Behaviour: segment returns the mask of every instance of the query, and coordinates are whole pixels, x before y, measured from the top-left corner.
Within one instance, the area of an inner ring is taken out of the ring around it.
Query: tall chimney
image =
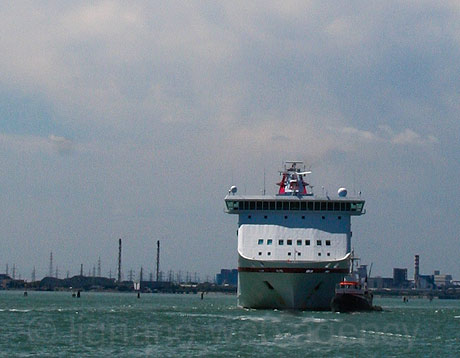
[[[122,245],[122,241],[120,237],[119,242],[119,247],[118,264],[118,282],[121,282],[121,259]]]
[[[157,251],[156,274],[156,280],[158,283],[159,279],[159,272],[160,252],[160,242],[158,239],[157,244]]]
[[[414,264],[414,286],[416,289],[419,288],[419,255],[415,255]]]
[[[53,254],[54,253],[50,252],[49,268],[49,277],[53,277]]]

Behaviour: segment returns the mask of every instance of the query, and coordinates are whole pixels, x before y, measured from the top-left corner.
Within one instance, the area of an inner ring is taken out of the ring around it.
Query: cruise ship
[[[238,214],[238,285],[237,294],[239,306],[247,308],[315,310],[329,310],[336,286],[350,270],[351,256],[351,217],[365,214],[364,201],[361,196],[349,197],[346,188],[339,188],[336,195],[330,196],[322,190],[321,195],[315,195],[305,177],[312,172],[306,171],[302,161],[287,161],[280,172],[281,178],[278,195],[239,195],[235,186],[231,187],[225,199],[227,214]]]

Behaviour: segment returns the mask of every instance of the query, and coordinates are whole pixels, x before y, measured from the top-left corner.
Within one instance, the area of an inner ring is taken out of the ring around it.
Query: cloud
[[[349,127],[344,127],[340,129],[337,131],[349,137],[352,137],[359,141],[373,142],[381,140],[380,138],[373,133],[369,131],[361,130],[355,128]]]
[[[71,152],[74,148],[73,142],[69,139],[59,136],[51,135],[47,138],[33,135],[26,135],[8,134],[0,133],[0,143],[3,147],[3,150],[12,153],[28,153],[32,155],[40,153],[46,153],[50,154],[56,152],[62,154]]]
[[[394,136],[391,140],[393,143],[403,145],[419,145],[432,144],[438,142],[437,138],[435,136],[431,135],[424,137],[410,129],[405,129],[404,131]]]
[[[22,135],[8,134],[0,133],[0,142],[5,152],[22,153],[34,153],[48,151],[50,148],[50,144],[45,138],[37,136],[29,135]]]
[[[350,141],[358,145],[367,144],[373,145],[390,144],[394,144],[404,146],[422,146],[434,144],[438,142],[438,139],[433,135],[429,135],[423,136],[411,129],[407,128],[396,134],[389,126],[380,125],[375,132],[350,127],[334,128],[329,128],[331,132],[337,133],[337,149],[341,147],[346,142],[350,143]]]
[[[222,225],[220,194],[226,193],[228,181],[247,182],[248,192],[260,189],[258,171],[275,169],[286,158],[306,159],[323,165],[325,178],[353,181],[351,172],[357,171],[379,203],[385,203],[395,170],[409,197],[416,188],[451,185],[435,174],[449,170],[450,177],[457,177],[458,165],[444,167],[444,163],[458,163],[458,69],[460,35],[458,4],[432,1],[376,4],[364,1],[332,6],[325,2],[291,1],[281,4],[275,1],[210,3],[206,2],[116,1],[0,4],[0,49],[0,87],[46,104],[47,111],[30,111],[30,117],[20,116],[21,132],[15,126],[5,126],[12,133],[0,133],[2,171],[7,174],[1,187],[17,188],[16,195],[24,205],[41,204],[62,208],[51,221],[39,209],[23,228],[43,225],[43,236],[35,239],[44,243],[48,227],[42,223],[54,222],[56,241],[62,232],[74,239],[72,227],[77,228],[83,253],[94,245],[93,236],[107,237],[122,229],[147,238],[173,229],[170,242],[201,257],[190,241],[199,246],[210,231],[198,225],[193,236],[183,221],[168,226],[172,216],[189,219],[192,211],[198,222],[215,222],[216,237],[228,231]],[[225,241],[216,251],[231,253],[232,240]],[[416,195],[406,206],[416,208],[425,206]],[[19,114],[23,113],[22,101],[11,99]],[[10,108],[2,112],[2,120],[11,122]],[[70,161],[54,154],[74,152]],[[151,213],[144,221],[136,217],[138,212]],[[433,172],[425,173],[427,159],[432,162]],[[176,262],[188,260],[178,249]],[[121,214],[112,223],[110,213],[115,210]],[[413,226],[414,238],[425,236]],[[35,236],[24,229],[24,241]],[[221,261],[208,264],[209,271],[220,265]],[[225,263],[233,264],[234,255],[227,255]],[[447,200],[441,205],[458,212]],[[37,171],[43,176],[38,186],[35,179]],[[143,252],[143,241],[139,241],[136,252]],[[135,219],[125,223],[123,213]],[[395,219],[389,213],[385,223]],[[47,121],[37,121],[46,114]],[[53,189],[60,187],[60,197]]]
[[[68,153],[72,150],[73,146],[73,142],[70,140],[64,137],[52,135],[51,134],[48,138],[49,140],[52,144],[55,149],[61,154]]]

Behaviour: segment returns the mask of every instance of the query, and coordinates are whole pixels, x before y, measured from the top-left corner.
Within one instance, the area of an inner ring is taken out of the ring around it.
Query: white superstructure
[[[330,309],[330,304],[336,284],[349,272],[351,245],[351,216],[363,214],[364,199],[358,198],[348,198],[346,188],[340,188],[336,197],[313,195],[310,185],[303,178],[310,173],[298,168],[302,161],[286,162],[284,170],[280,172],[282,179],[278,184],[280,188],[277,195],[238,195],[236,187],[232,187],[225,199],[227,213],[239,215],[238,229],[238,302],[240,306],[251,308],[326,309]]]

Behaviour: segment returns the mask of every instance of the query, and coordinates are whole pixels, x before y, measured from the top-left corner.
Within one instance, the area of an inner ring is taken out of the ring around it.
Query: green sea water
[[[399,299],[376,299],[375,303],[384,307],[384,312],[344,314],[328,312],[300,312],[269,310],[246,310],[236,307],[236,297],[227,295],[205,295],[202,301],[198,295],[143,294],[139,300],[134,293],[93,293],[83,292],[81,298],[73,298],[69,292],[30,292],[26,298],[21,291],[0,291],[0,357],[7,357],[460,357],[460,301],[413,299],[406,303]]]

